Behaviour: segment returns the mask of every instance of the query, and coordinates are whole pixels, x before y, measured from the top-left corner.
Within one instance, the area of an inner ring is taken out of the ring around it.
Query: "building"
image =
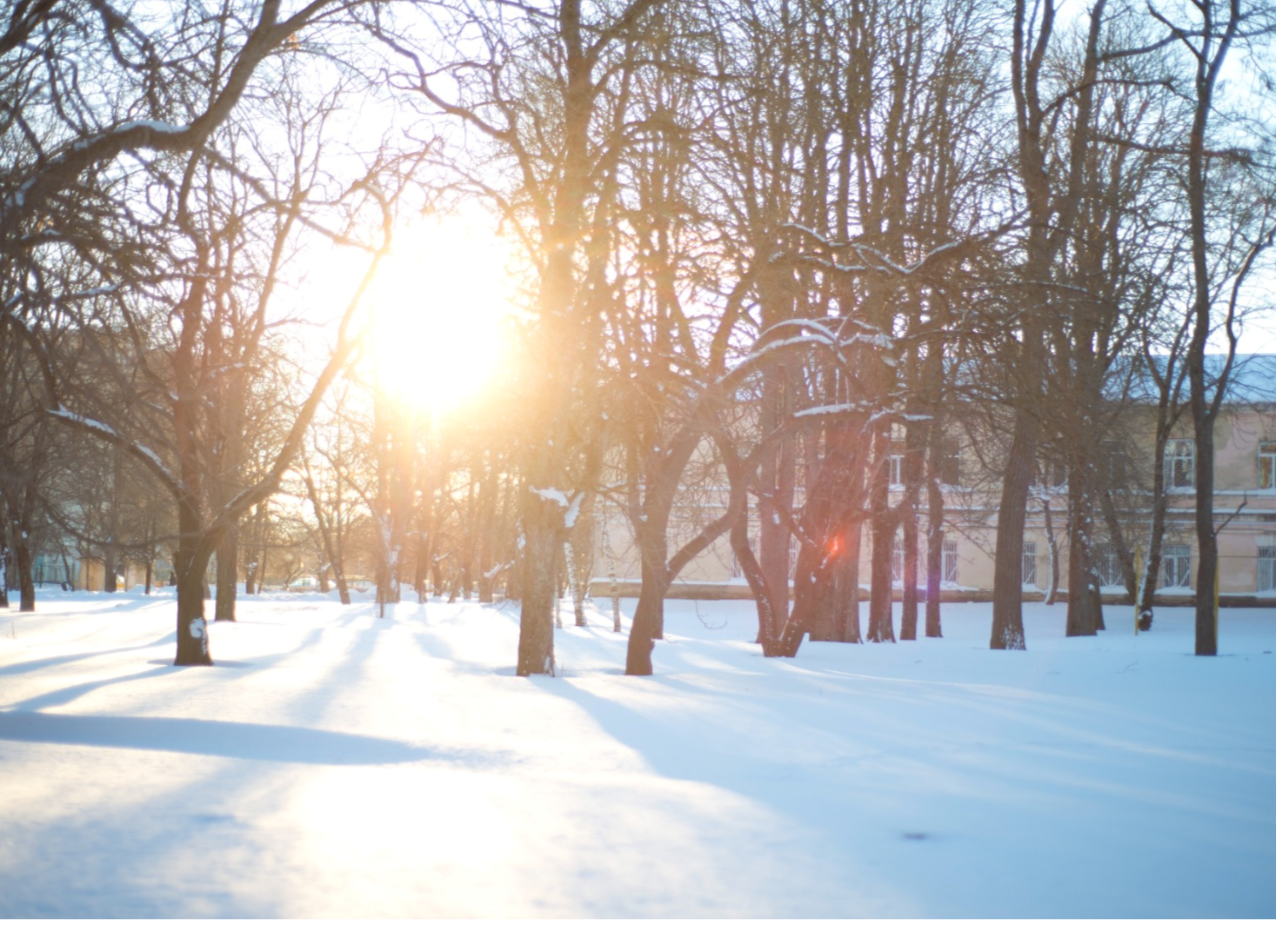
[[[1266,598],[1276,605],[1276,355],[1239,357],[1225,405],[1215,427],[1215,513],[1220,559],[1219,591],[1221,595]],[[995,481],[977,479],[971,444],[957,444],[941,471],[946,509],[942,581],[945,590],[975,598],[986,597],[993,584],[996,514],[999,495]],[[1141,570],[1151,521],[1150,470],[1155,439],[1155,405],[1145,389],[1137,389],[1120,407],[1111,439],[1100,444],[1109,479],[1121,480],[1118,518],[1121,535]],[[1170,492],[1157,595],[1162,602],[1195,594],[1199,554],[1194,533],[1195,483],[1198,468],[1190,415],[1184,413],[1166,450],[1165,472]],[[1066,510],[1068,481],[1046,461],[1029,502],[1022,565],[1025,597],[1037,598],[1049,588],[1051,575],[1050,530],[1054,530],[1062,592],[1066,587],[1067,555]],[[595,593],[606,592],[613,572],[625,593],[632,592],[641,572],[628,523],[618,511],[600,511],[595,524]],[[745,583],[725,536],[689,564],[675,583],[674,596],[695,585],[701,594],[743,595]],[[725,508],[725,485],[715,490],[702,488],[678,503],[671,519],[671,548]],[[1097,574],[1106,591],[1125,593],[1115,541],[1100,521],[1095,528]],[[861,556],[861,584],[868,586],[871,549],[866,528]],[[888,456],[892,492],[902,494],[900,458]],[[898,585],[903,573],[903,550],[895,546],[892,566]],[[1053,519],[1047,527],[1047,502]]]

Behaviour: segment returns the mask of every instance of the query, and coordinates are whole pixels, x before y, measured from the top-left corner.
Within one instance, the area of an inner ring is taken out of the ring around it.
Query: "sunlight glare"
[[[373,315],[373,344],[370,362],[380,387],[412,407],[436,414],[449,412],[471,400],[494,377],[503,352],[503,327],[513,292],[509,271],[510,248],[497,237],[488,218],[446,217],[422,220],[396,235],[394,248],[378,274],[371,299]]]

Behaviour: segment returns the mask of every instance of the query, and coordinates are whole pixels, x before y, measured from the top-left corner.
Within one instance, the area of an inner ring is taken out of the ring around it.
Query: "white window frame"
[[[1192,487],[1195,483],[1195,443],[1193,439],[1172,439],[1166,442],[1164,465],[1167,487]]]
[[[1258,489],[1276,489],[1276,442],[1268,441],[1259,443],[1258,450]]]
[[[1091,563],[1101,587],[1124,587],[1124,579],[1120,559],[1114,544],[1108,543],[1096,544],[1094,555]]]
[[[1036,545],[1035,541],[1024,541],[1022,555],[1022,584],[1035,586],[1037,578],[1037,568]]]
[[[903,460],[904,456],[901,454],[887,454],[888,472],[888,482],[890,486],[895,487],[903,486]]]
[[[1186,544],[1165,544],[1162,549],[1161,588],[1191,588],[1191,547]]]
[[[1257,549],[1257,591],[1262,592],[1276,590],[1276,546],[1262,546]]]
[[[958,584],[958,557],[956,540],[944,540],[942,545],[941,560],[942,582]]]

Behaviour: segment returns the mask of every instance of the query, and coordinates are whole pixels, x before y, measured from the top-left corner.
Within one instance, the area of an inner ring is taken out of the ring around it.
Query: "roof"
[[[1224,401],[1233,405],[1247,404],[1251,405],[1268,404],[1276,405],[1276,354],[1236,354]],[[1137,373],[1128,377],[1120,367],[1113,369],[1109,382],[1110,396],[1119,396],[1129,380],[1129,398],[1145,401],[1153,401],[1159,398],[1158,389],[1142,362],[1126,361]],[[1205,370],[1211,386],[1225,365],[1226,357],[1221,354],[1210,354],[1205,357]],[[1159,373],[1164,371],[1169,358],[1157,355],[1153,359]],[[1185,377],[1180,398],[1185,400],[1188,395],[1188,384]],[[1181,360],[1177,365],[1178,371],[1185,368]]]

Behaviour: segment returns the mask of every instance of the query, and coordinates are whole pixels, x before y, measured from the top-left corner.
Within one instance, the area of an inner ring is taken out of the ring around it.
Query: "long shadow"
[[[85,608],[69,612],[41,612],[37,609],[36,614],[53,617],[77,617],[88,614],[97,614],[129,612],[135,612],[148,608],[154,608],[175,604],[175,597],[167,597],[124,594],[99,593],[100,597],[85,603]]]
[[[321,765],[375,765],[401,763],[449,757],[427,749],[383,738],[295,727],[179,718],[104,716],[77,716],[16,711],[0,711],[0,740],[135,749],[276,762]]]
[[[157,677],[172,669],[171,666],[154,668],[143,672],[105,679],[85,682],[45,693],[9,705],[6,709],[33,711],[54,706],[63,706],[90,692],[117,684]]]
[[[84,682],[44,693],[9,705],[6,709],[33,711],[55,706],[63,706],[93,691],[117,684],[161,676],[169,671],[187,669],[174,667],[169,659],[147,661],[155,667],[143,672]],[[247,661],[215,661],[214,668],[232,668],[237,669],[270,667],[317,643],[322,635],[322,629],[314,629],[292,650]],[[106,654],[141,650],[175,640],[172,632],[149,645],[76,655],[44,659],[12,666],[23,670],[0,670],[0,674],[21,672]],[[207,668],[196,667],[191,669],[201,672]]]
[[[0,676],[21,674],[54,666],[102,656],[141,650],[173,642],[175,633],[170,631],[151,642],[133,646],[94,651],[90,652],[42,658],[0,667]]]

